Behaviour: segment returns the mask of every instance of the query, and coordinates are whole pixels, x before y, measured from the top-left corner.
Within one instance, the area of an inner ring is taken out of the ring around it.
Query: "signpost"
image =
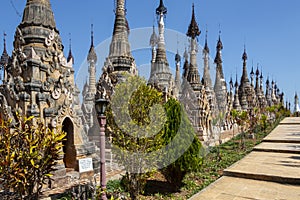
[[[88,171],[93,171],[93,165],[92,158],[86,158],[82,159],[79,159],[79,173],[90,172]]]

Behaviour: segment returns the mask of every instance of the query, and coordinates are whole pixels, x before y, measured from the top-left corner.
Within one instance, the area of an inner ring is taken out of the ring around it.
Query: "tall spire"
[[[209,50],[207,38],[208,36],[208,30],[206,29],[205,43],[203,50],[203,54],[207,53],[208,54],[209,54]]]
[[[262,69],[261,67],[260,80],[260,89],[263,94],[263,74]]]
[[[203,49],[203,53],[204,67],[203,77],[204,83],[205,86],[210,88],[211,90],[213,89],[212,86],[212,82],[210,74],[209,57],[209,49],[207,41],[208,34],[208,30],[206,30],[205,45]]]
[[[272,106],[273,105],[272,96],[271,97],[272,93],[272,88],[270,84],[269,77],[268,77],[266,81],[266,92],[265,97],[266,95],[267,104],[268,106]]]
[[[163,0],[160,0],[160,3],[157,9],[156,8],[156,13],[158,16],[162,15],[166,15],[167,13],[167,9],[164,5]]]
[[[264,93],[262,83],[263,85],[263,80],[262,71],[260,72],[258,67],[260,66],[257,63],[257,67],[255,75],[256,75],[256,81],[255,90],[257,101],[258,104],[260,108],[264,108],[266,105],[266,99]]]
[[[120,33],[127,32],[129,27],[128,22],[126,18],[126,14],[125,1],[127,0],[115,0],[117,1],[115,11],[115,21],[113,34],[115,35]]]
[[[91,24],[91,47],[94,47],[94,31],[93,24]]]
[[[238,88],[239,87],[237,73],[236,76],[236,81],[234,87],[235,85],[235,93],[234,97],[233,108],[239,111],[240,109],[241,111],[241,107],[239,99]]]
[[[21,30],[21,35],[23,36],[25,44],[34,43],[44,43],[46,38],[47,38],[52,30],[53,30],[57,33],[59,32],[56,28],[56,24],[54,19],[54,15],[51,7],[50,0],[27,0],[26,6],[23,13],[23,16],[21,24],[18,27],[19,30]],[[15,48],[18,48],[18,45],[15,45]],[[17,30],[16,34],[20,34]]]
[[[270,84],[269,79],[269,77],[267,77],[266,84],[266,92],[265,96],[267,97],[269,94],[270,85],[268,84]]]
[[[38,26],[40,25],[48,28],[55,29],[56,25],[51,7],[50,0],[27,0],[26,6],[24,10],[22,21],[21,25],[23,26],[30,25],[30,26],[34,25]]]
[[[190,83],[194,90],[197,88],[200,89],[200,75],[198,70],[197,61],[198,46],[196,38],[197,37],[199,36],[201,32],[198,26],[195,18],[194,5],[193,3],[192,10],[192,18],[186,35],[191,38],[190,43],[190,63],[189,72],[187,77],[187,81]]]
[[[233,82],[232,75],[229,82],[230,90],[231,93],[233,90],[234,85]]]
[[[222,62],[222,56],[223,44],[221,40],[221,29],[219,32],[219,37],[216,48],[217,51],[216,56],[214,61],[217,66],[216,67],[217,71],[219,71],[220,75],[220,77],[224,79],[223,69],[222,64],[223,60]]]
[[[7,52],[6,45],[6,34],[4,31],[3,36],[3,51],[0,62],[0,65],[5,67],[6,66],[7,66],[9,58],[9,56]]]
[[[67,59],[67,62],[70,62],[72,59],[72,64],[74,64],[74,58],[72,52],[72,45],[71,36],[71,32],[69,35],[69,51]]]
[[[151,47],[153,47],[157,45],[158,39],[157,35],[155,31],[155,27],[153,24],[153,30],[152,34],[150,38],[150,43]]]
[[[170,96],[176,94],[176,89],[175,82],[173,76],[169,67],[169,64],[166,55],[165,40],[164,36],[165,32],[165,24],[164,19],[167,13],[167,9],[164,5],[163,0],[160,0],[160,3],[156,10],[157,19],[159,35],[158,36],[155,60],[155,62],[153,57],[152,61],[150,77],[148,83],[153,86],[154,86],[161,91],[166,91],[167,95],[165,96]],[[153,45],[153,50],[155,50],[154,47]]]
[[[89,95],[90,93],[93,98],[96,93],[96,71],[97,55],[95,51],[94,44],[94,37],[93,24],[91,24],[91,45],[89,51],[87,61],[88,59],[89,65]]]
[[[0,76],[0,80],[4,80],[2,81],[5,82],[7,81],[7,73],[6,69],[8,65],[9,61],[9,57],[10,58],[7,52],[6,45],[6,34],[4,31],[3,36],[3,52],[1,56],[0,63],[0,68],[3,72],[3,76],[1,78]]]
[[[110,47],[110,56],[130,56],[131,58],[131,52],[128,37],[129,32],[128,31],[128,22],[126,18],[125,5],[125,0],[115,0],[117,1],[115,15],[115,20],[114,25],[113,36],[112,41]]]
[[[238,77],[236,72],[236,78],[235,87],[237,90],[239,85],[238,82]]]
[[[295,91],[294,102],[294,112],[299,114],[300,110],[299,103],[299,98],[296,92]]]
[[[254,87],[254,74],[255,76],[254,72],[253,63],[253,59],[252,62],[252,68],[250,74],[251,82],[251,86]]]
[[[244,64],[245,64],[248,58],[246,51],[246,45],[244,45],[244,52],[242,58],[244,62]]]
[[[223,48],[223,45],[221,39],[221,29],[219,32],[219,37],[216,48],[217,51],[216,56],[214,61],[216,65],[216,73],[214,89],[217,101],[218,107],[219,107],[219,111],[224,113],[227,109],[226,100],[227,102],[227,92],[226,83],[223,71],[222,61],[221,52]]]
[[[189,56],[187,50],[187,49],[186,47],[183,55],[184,59],[183,74],[183,78],[187,79],[187,78],[189,71],[189,65],[188,60]]]
[[[155,27],[153,24],[153,30],[152,34],[150,38],[150,44],[152,48],[152,63],[154,63],[156,59],[156,47],[158,40],[158,39],[157,35],[155,31]]]
[[[179,54],[178,49],[177,52],[175,56],[176,68],[175,81],[176,91],[177,89],[176,93],[177,91],[177,96],[179,96],[179,94],[181,91],[181,86],[180,73],[181,57]]]
[[[94,35],[93,28],[93,24],[91,24],[91,45],[89,50],[88,57],[87,59],[89,63],[93,62],[95,64],[97,61],[97,57],[94,46]]]
[[[158,8],[156,9],[156,13],[158,20],[158,27],[159,31],[158,42],[157,53],[156,57],[156,61],[162,62],[168,65],[168,62],[166,56],[165,41],[164,34],[165,30],[165,26],[164,17],[165,17],[167,13],[167,9],[164,5],[163,0],[160,0],[160,4]]]
[[[242,56],[243,64],[243,72],[242,76],[241,85],[246,84],[250,83],[249,82],[247,71],[247,61],[248,57],[246,52],[246,48],[244,45],[244,52]]]
[[[258,68],[258,64],[257,66],[256,73],[255,72],[256,78],[256,82],[255,89],[257,96],[260,92],[260,84],[259,77],[260,73]]]
[[[248,78],[247,69],[247,62],[248,56],[246,52],[246,48],[244,44],[244,51],[242,56],[243,64],[243,73],[241,79],[239,90],[239,96],[241,105],[243,110],[250,109],[256,106],[256,98],[255,91]],[[254,71],[253,74],[254,76]]]
[[[188,29],[187,36],[192,38],[193,39],[194,39],[201,34],[201,32],[195,18],[194,3],[192,6],[192,16],[190,24]]]
[[[271,92],[271,96],[273,103],[273,104],[277,104],[276,93],[276,88],[277,90],[276,86],[277,87],[275,82],[273,79],[271,83],[272,85]]]
[[[115,0],[116,4],[115,13],[115,18],[113,34],[112,40],[110,46],[109,56],[106,60],[105,65],[107,67],[111,67],[116,74],[119,79],[123,80],[123,72],[127,72],[131,74],[136,75],[137,71],[134,59],[132,55],[128,38],[129,32],[129,27],[128,22],[126,18],[126,0]]]

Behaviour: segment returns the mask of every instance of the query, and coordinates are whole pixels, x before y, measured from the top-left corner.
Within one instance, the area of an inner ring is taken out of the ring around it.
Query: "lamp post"
[[[100,126],[100,177],[101,175],[100,180],[102,193],[101,198],[103,200],[107,200],[106,193],[106,178],[105,159],[105,131],[106,119],[105,112],[108,102],[106,99],[102,98],[98,98],[95,102],[95,106],[97,114],[98,121]]]

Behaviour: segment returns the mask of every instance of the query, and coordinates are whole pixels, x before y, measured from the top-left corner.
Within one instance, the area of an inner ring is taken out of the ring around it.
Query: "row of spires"
[[[126,16],[125,0],[116,0],[115,21],[113,39],[110,48],[109,58],[112,60],[116,55],[122,55],[131,61],[129,66],[125,67],[126,70],[130,71],[135,68],[134,59],[131,55],[128,39],[128,23]],[[202,33],[196,21],[194,3],[192,9],[192,18],[186,35],[191,38],[190,63],[188,67],[188,55],[186,51],[184,55],[185,60],[183,76],[185,77],[196,90],[202,82],[212,87],[209,72],[209,68],[204,68],[203,78],[201,82],[196,61],[197,47],[197,43],[196,38]],[[153,57],[153,76],[159,76],[161,71],[164,75],[168,75],[168,79],[172,76],[166,56],[164,36],[164,18],[167,13],[167,9],[164,4],[163,0],[160,0],[160,3],[156,11],[158,18],[159,34],[158,38],[155,33],[151,37],[150,43],[154,50]],[[222,55],[221,53],[223,46],[220,35],[216,47],[217,51],[214,61],[216,65],[216,71],[215,92],[219,91],[224,93],[226,90],[226,85],[222,63]],[[41,19],[45,18],[45,15],[41,15],[40,19],[36,18],[30,18],[30,14],[26,8],[30,6],[34,1],[45,5],[51,11],[49,0],[27,0],[27,2],[22,22],[20,26],[24,27],[30,24],[39,24]],[[243,85],[249,83],[246,66],[247,54],[245,48],[243,55],[243,73],[239,90],[241,93]],[[91,37],[91,45],[88,56],[88,62],[97,63],[97,56],[94,49],[93,28],[92,26]],[[46,16],[49,20],[42,20],[44,26],[53,29],[57,31],[52,11],[51,13]],[[209,52],[209,48],[207,42],[207,30],[206,32],[205,43],[203,51],[204,57],[204,63],[209,61],[205,59]],[[5,38],[4,36],[4,50],[1,58],[1,62],[4,63],[8,56],[7,54]],[[72,59],[74,63],[74,59],[71,48],[71,40],[69,54],[67,58],[68,62]],[[178,53],[176,53],[176,64],[180,63],[180,57]],[[170,83],[169,80],[165,80],[165,86],[170,84],[177,85],[174,83]],[[174,82],[178,82],[178,72]],[[157,80],[157,77],[150,77],[149,81],[150,83],[152,78]],[[114,70],[118,71],[118,66],[114,66]],[[163,75],[159,81],[164,80]],[[120,70],[120,71],[124,69],[124,64]],[[251,76],[255,73],[252,71]]]
[[[248,56],[246,52],[246,46],[242,56],[243,64],[243,72],[239,86],[237,79],[235,85],[238,92],[239,99],[244,109],[262,104],[270,105],[276,102],[282,101],[283,93],[280,94],[280,91],[275,82],[273,80],[271,87],[268,78],[266,82],[266,92],[265,97],[267,98],[264,103],[263,80],[263,76],[262,72],[260,73],[258,67],[254,75],[253,66],[250,74],[251,84],[248,78],[247,69],[247,62]],[[191,85],[194,91],[199,90],[202,83],[205,86],[212,87],[211,81],[209,73],[208,57],[209,53],[209,48],[207,42],[207,32],[206,30],[205,43],[203,50],[204,66],[204,71],[202,81],[200,81],[200,76],[198,70],[196,59],[197,49],[197,43],[196,38],[202,33],[196,21],[194,6],[193,3],[192,10],[192,16],[190,24],[186,35],[191,38],[190,51],[190,65],[188,62],[188,54],[185,50],[184,57],[185,59],[183,75]],[[214,61],[216,65],[216,79],[214,88],[217,98],[219,109],[225,109],[226,105],[222,105],[222,102],[226,102],[225,100],[226,84],[224,75],[223,71],[222,60],[222,56],[223,44],[221,40],[220,31],[219,36],[216,47],[216,55]],[[178,63],[180,63],[180,56],[178,53],[175,55],[176,67],[176,81],[178,77]],[[150,41],[151,46],[154,47],[155,35],[154,29]],[[245,101],[246,98],[253,99],[258,98],[257,102]],[[254,76],[256,73],[256,84],[254,87]],[[231,78],[230,84],[230,88],[233,88],[233,83]]]
[[[205,42],[203,50],[204,67],[203,78],[200,79],[196,58],[198,51],[197,37],[200,36],[201,32],[195,17],[195,7],[193,3],[191,21],[188,27],[187,36],[191,39],[190,52],[185,51],[183,56],[185,60],[183,68],[183,76],[190,84],[194,91],[200,91],[202,86],[206,87],[207,93],[211,92],[216,98],[219,111],[220,110],[226,110],[227,104],[227,86],[223,70],[222,52],[223,48],[223,44],[221,38],[221,31],[219,32],[219,36],[216,47],[216,55],[214,61],[216,65],[216,77],[214,87],[212,86],[212,82],[210,77],[209,56],[210,51],[207,40],[207,30],[205,37]],[[180,77],[180,67],[181,57],[178,52],[175,56],[176,68],[175,81],[170,71],[166,53],[164,35],[165,25],[164,20],[167,13],[167,9],[164,4],[163,0],[161,0],[156,10],[159,35],[156,35],[154,25],[153,28],[153,32],[150,39],[150,44],[152,48],[152,53],[151,72],[148,84],[153,85],[162,91],[169,92],[174,96],[178,96],[180,91],[180,86],[181,82]],[[134,63],[134,59],[131,55],[128,39],[128,23],[126,16],[125,0],[116,1],[115,21],[112,41],[108,58],[108,60],[116,59],[116,55],[127,55]],[[243,61],[243,72],[239,85],[238,81],[233,85],[232,77],[229,83],[230,89],[236,88],[238,100],[235,100],[235,104],[238,109],[237,102],[240,102],[242,108],[246,109],[251,106],[254,106],[254,102],[246,101],[249,95],[253,97],[253,100],[255,94],[261,97],[263,92],[263,76],[258,69],[256,71],[257,79],[255,87],[253,81],[254,73],[253,68],[250,74],[251,82],[249,81],[247,71],[247,61],[248,57],[246,51],[245,47],[242,57]],[[279,94],[277,88],[273,93],[273,86],[276,88],[276,85],[269,86],[269,78],[266,83],[267,87],[265,96]],[[91,47],[89,52],[88,61],[97,59],[94,51],[93,38],[93,32],[92,30]],[[135,68],[134,64],[131,62],[127,71],[131,71],[129,68]],[[118,66],[115,66],[114,70],[118,71]],[[117,42],[121,45],[116,45]],[[119,70],[124,70],[124,67]],[[233,91],[228,92],[233,94]],[[117,46],[122,48],[116,48]]]

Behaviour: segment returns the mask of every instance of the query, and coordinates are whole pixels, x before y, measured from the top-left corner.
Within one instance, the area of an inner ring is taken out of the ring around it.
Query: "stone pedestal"
[[[51,181],[51,185],[50,186],[51,189],[60,187],[64,186],[68,184],[68,177],[66,175],[66,169],[64,164],[63,163],[61,164],[57,164],[55,168],[55,171],[53,173],[53,178],[52,176],[53,181]]]
[[[87,158],[89,157],[93,159],[93,168],[95,173],[99,173],[100,171],[100,159],[99,155],[100,155],[98,147],[96,146],[94,142],[89,142],[83,145],[76,145],[77,159],[77,160],[83,158]],[[78,171],[78,161],[77,163],[77,167],[76,171]]]

